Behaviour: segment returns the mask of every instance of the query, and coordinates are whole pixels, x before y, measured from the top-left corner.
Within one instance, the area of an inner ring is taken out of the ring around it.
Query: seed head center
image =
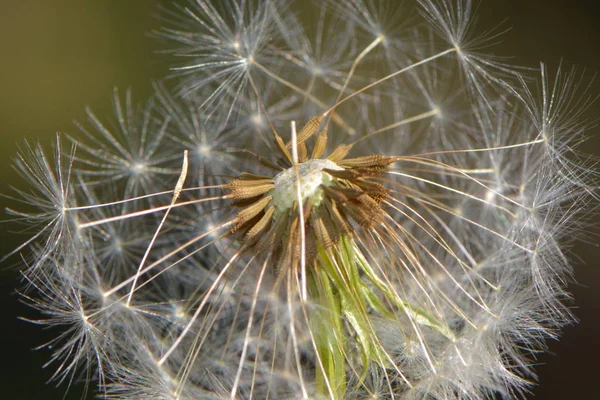
[[[330,186],[334,178],[322,170],[326,169],[337,170],[344,170],[332,161],[327,159],[315,159],[304,162],[298,166],[299,183],[302,203],[305,199],[310,198],[314,206],[318,206],[323,198],[323,191],[318,187],[321,185]],[[297,191],[297,176],[293,167],[279,173],[274,179],[276,185],[272,191],[273,198],[272,202],[278,212],[283,212],[291,208],[294,202],[298,200]]]

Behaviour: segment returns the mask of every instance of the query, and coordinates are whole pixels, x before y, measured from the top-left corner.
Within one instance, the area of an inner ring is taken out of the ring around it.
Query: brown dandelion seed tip
[[[239,212],[234,220],[232,225],[231,232],[237,231],[242,227],[248,222],[259,215],[265,208],[271,200],[273,196],[265,196],[246,207]]]
[[[358,171],[354,171],[350,169],[344,169],[338,170],[328,169],[324,169],[323,171],[335,178],[343,180],[354,180],[359,178],[363,175]]]
[[[260,237],[256,243],[255,247],[257,251],[261,252],[265,251],[274,252],[278,249],[280,245],[288,227],[288,220],[287,216],[274,216],[265,234]]]
[[[279,135],[275,135],[275,143],[277,147],[280,152],[285,158],[289,165],[293,165],[293,159],[292,155],[289,151],[282,139]]]
[[[316,117],[311,118],[304,126],[297,135],[297,140],[298,147],[311,137],[317,132],[319,127],[325,116],[321,115]],[[292,144],[291,141],[286,144],[286,148],[291,148]]]
[[[244,173],[240,177],[233,179],[228,183],[225,186],[231,193],[235,201],[250,199],[266,193],[270,190],[274,188],[275,184],[272,178],[255,175]]]
[[[312,160],[313,159],[319,159],[324,153],[326,149],[327,143],[327,130],[326,128],[318,134],[313,147],[313,151],[311,155]]]
[[[372,155],[355,158],[341,160],[337,163],[340,167],[348,169],[362,169],[366,171],[372,170],[373,171],[381,171],[386,169],[392,164],[399,159],[396,157],[379,155],[379,154]]]
[[[348,219],[344,216],[343,216],[335,202],[330,201],[326,197],[326,201],[324,201],[324,204],[331,218],[336,231],[338,231],[348,235],[352,233],[353,231]]]
[[[238,180],[271,180],[272,182],[272,178],[267,176],[254,174],[246,172],[242,172],[239,177],[235,178]]]
[[[336,163],[337,163],[344,159],[350,151],[354,145],[350,144],[341,144],[326,158]]]
[[[255,242],[259,238],[259,234],[263,234],[267,231],[270,224],[272,220],[275,209],[275,206],[269,205],[261,218],[251,227],[247,231],[244,237],[245,242],[248,246]]]

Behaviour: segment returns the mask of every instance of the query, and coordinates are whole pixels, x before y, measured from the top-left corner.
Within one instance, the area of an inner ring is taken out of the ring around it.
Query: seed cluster
[[[177,79],[154,85],[155,93],[143,107],[135,108],[129,93],[123,98],[115,91],[115,118],[103,122],[90,112],[69,152],[57,138],[55,158],[26,143],[16,167],[29,185],[16,193],[24,208],[8,211],[32,235],[12,253],[22,253],[23,301],[40,312],[36,324],[54,327],[57,333],[47,346],[56,381],[70,384],[83,379],[101,398],[190,400],[203,399],[417,399],[446,400],[525,397],[535,377],[532,370],[545,338],[555,338],[559,329],[572,321],[566,286],[573,273],[562,245],[572,240],[589,217],[588,204],[598,199],[596,166],[574,151],[587,124],[580,119],[589,97],[574,90],[583,81],[563,71],[552,81],[543,68],[540,85],[529,85],[531,76],[481,52],[497,35],[474,36],[471,0],[318,0],[307,2],[283,0],[191,0],[165,9],[161,37],[172,44],[168,52],[182,60],[173,69]],[[291,126],[291,142],[279,136]],[[308,122],[296,134],[295,121]]]
[[[231,192],[233,203],[241,209],[233,221],[230,233],[240,233],[245,246],[259,252],[268,251],[278,267],[286,266],[294,268],[299,262],[301,247],[297,190],[299,185],[303,210],[306,256],[309,261],[314,259],[319,246],[327,249],[338,242],[342,234],[353,235],[353,226],[372,227],[386,215],[381,203],[389,196],[389,190],[376,179],[397,159],[388,156],[374,155],[355,158],[345,158],[353,145],[340,145],[326,158],[318,158],[323,154],[327,139],[325,130],[318,134],[311,157],[307,157],[306,141],[317,132],[323,116],[310,120],[298,135],[299,163],[295,166],[289,151],[290,144],[285,145],[276,133],[275,142],[288,167],[273,178],[245,173],[230,181],[225,187]]]

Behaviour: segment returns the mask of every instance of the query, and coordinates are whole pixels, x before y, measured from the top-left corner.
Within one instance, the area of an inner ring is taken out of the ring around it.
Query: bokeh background
[[[151,94],[150,81],[166,75],[167,62],[153,51],[159,46],[146,34],[161,24],[156,18],[159,3],[166,4],[170,0],[0,0],[0,193],[10,193],[10,185],[23,186],[11,167],[11,161],[24,139],[41,142],[49,147],[56,132],[76,132],[72,120],[85,121],[84,107],[89,105],[102,120],[112,117],[111,99],[113,87],[132,88],[135,100],[143,101]],[[600,71],[600,0],[480,0],[478,30],[501,23],[509,29],[493,49],[496,54],[514,57],[514,63],[535,67],[543,60],[554,71],[561,61],[565,67],[579,66],[582,74],[585,68],[588,81]],[[575,295],[574,312],[582,322],[566,329],[560,342],[550,343],[550,353],[540,357],[538,371],[541,384],[534,390],[535,399],[597,399],[600,367],[600,269],[599,228],[589,234],[589,243],[578,243],[570,252],[576,267],[576,280],[571,287]],[[31,312],[20,304],[14,290],[18,283],[18,256],[0,266],[0,396],[4,399],[77,399],[85,396],[80,385],[73,385],[65,396],[66,386],[44,385],[53,369],[41,369],[49,353],[32,349],[52,337],[40,332],[39,328],[19,320],[18,316],[32,316]],[[15,227],[7,223],[0,223],[0,256],[8,253],[24,240],[23,236],[14,233]],[[600,156],[600,128],[591,127],[582,150]],[[596,102],[586,111],[589,119],[600,118],[600,102]],[[600,94],[600,78],[590,84],[590,94]],[[0,198],[2,209],[9,200]],[[308,5],[310,0],[297,0]],[[6,219],[3,210],[0,219]]]

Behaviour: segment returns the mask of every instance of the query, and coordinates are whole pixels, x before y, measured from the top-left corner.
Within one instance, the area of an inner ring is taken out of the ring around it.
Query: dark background
[[[144,34],[160,25],[153,17],[159,0],[0,0],[0,182],[0,193],[10,193],[9,185],[20,183],[10,166],[19,144],[26,138],[49,145],[56,132],[75,132],[71,120],[85,121],[84,106],[89,105],[101,119],[111,116],[112,87],[132,88],[135,99],[144,101],[151,92],[149,82],[166,74],[164,59],[153,53],[156,43]],[[479,31],[507,19],[503,26],[511,28],[493,50],[497,54],[514,56],[513,63],[535,67],[544,60],[553,71],[562,59],[563,65],[585,67],[589,78],[600,71],[600,0],[482,0],[479,5]],[[565,330],[560,342],[550,343],[550,353],[539,358],[540,386],[534,391],[536,399],[576,399],[597,398],[600,367],[600,252],[597,236],[590,236],[590,243],[577,244],[572,250],[577,282],[571,285],[575,296],[574,312],[582,322]],[[44,341],[40,329],[18,320],[18,316],[33,315],[20,304],[13,292],[18,280],[16,269],[18,259],[14,258],[0,267],[0,307],[1,311],[0,344],[0,392],[5,399],[62,399],[66,388],[43,384],[51,375],[51,369],[44,370],[40,367],[48,358],[48,352],[30,350]],[[0,256],[14,249],[24,238],[10,232],[9,224],[0,224]],[[592,126],[582,150],[600,156],[600,130]],[[586,112],[589,118],[600,118],[600,105],[598,101]],[[66,399],[78,399],[82,391],[76,386],[69,391]],[[600,94],[600,78],[591,84],[590,93]],[[5,200],[0,198],[0,206],[4,207]]]

